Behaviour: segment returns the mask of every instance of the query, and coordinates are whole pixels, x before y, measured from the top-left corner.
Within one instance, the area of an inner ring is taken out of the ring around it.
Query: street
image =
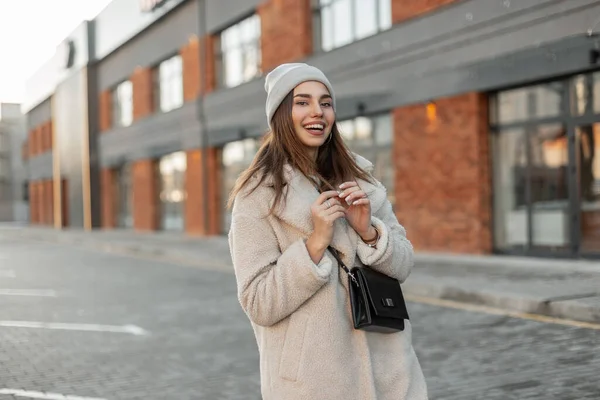
[[[110,254],[81,248],[11,238],[9,230],[0,233],[0,400],[29,398],[79,400],[98,399],[114,400],[121,399],[259,399],[258,355],[250,324],[237,302],[234,276],[228,268],[205,269],[132,256]],[[430,400],[483,399],[552,399],[561,400],[600,399],[600,330],[531,320],[411,302],[409,308],[414,330],[414,344],[428,382]]]

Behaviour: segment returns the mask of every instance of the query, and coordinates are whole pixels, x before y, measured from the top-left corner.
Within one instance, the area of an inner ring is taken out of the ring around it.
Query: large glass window
[[[231,222],[231,211],[224,209],[230,194],[234,187],[236,181],[245,169],[249,167],[260,145],[260,139],[247,139],[231,142],[225,145],[222,150],[222,192],[223,210],[226,210],[223,214],[223,232],[228,233]]]
[[[183,102],[183,82],[182,59],[179,54],[160,63],[153,71],[154,77],[154,83],[155,87],[154,92],[155,110],[159,110],[163,112],[167,112],[182,106]]]
[[[391,13],[391,0],[319,0],[315,21],[315,25],[320,33],[316,46],[324,51],[328,51],[340,47],[390,28],[392,24]]]
[[[120,228],[133,228],[133,192],[132,169],[131,164],[128,163],[122,166],[118,171],[117,175],[118,179],[115,180],[116,187],[115,193],[117,194],[114,200],[116,202],[117,216],[117,223]]]
[[[233,87],[259,76],[261,72],[260,19],[258,15],[254,15],[222,31],[217,40],[216,49],[216,57],[218,80],[219,86],[226,87]]]
[[[393,132],[391,114],[380,115],[367,117],[359,117],[338,122],[341,134],[350,150],[366,158],[374,163],[375,170],[373,175],[378,180],[386,187],[389,199],[393,206],[395,205],[394,165],[392,157],[393,141]]]
[[[493,170],[494,239],[496,248],[508,250],[518,248],[529,252],[542,250],[547,253],[600,253],[600,163],[597,157],[600,139],[600,115],[597,115],[600,95],[600,73],[579,75],[563,80],[506,91],[493,96],[491,102]]]
[[[159,182],[160,218],[161,228],[165,230],[173,230],[182,231],[184,228],[184,205],[186,196],[185,187],[185,174],[187,166],[187,160],[185,152],[177,152],[162,157],[159,162]]]
[[[129,80],[121,83],[114,88],[112,92],[112,101],[113,111],[112,115],[113,119],[113,126],[118,127],[123,127],[130,126],[133,121],[133,91],[132,82]]]

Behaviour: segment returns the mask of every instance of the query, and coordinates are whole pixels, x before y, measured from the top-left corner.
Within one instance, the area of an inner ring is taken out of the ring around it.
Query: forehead
[[[294,94],[298,94],[301,93],[305,94],[309,94],[316,97],[319,97],[323,95],[328,95],[330,94],[328,90],[324,84],[320,82],[316,81],[308,81],[302,83],[295,87]]]

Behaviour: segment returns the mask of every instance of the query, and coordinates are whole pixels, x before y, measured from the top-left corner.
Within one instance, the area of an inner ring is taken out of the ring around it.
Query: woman
[[[418,400],[427,399],[425,380],[411,343],[412,327],[408,321],[404,331],[392,334],[373,333],[353,329],[346,277],[327,248],[333,247],[347,266],[366,265],[404,282],[413,266],[413,250],[387,199],[384,187],[371,176],[372,163],[347,151],[336,125],[334,91],[324,74],[316,68],[305,64],[282,64],[267,75],[265,85],[267,93],[266,111],[270,129],[252,164],[239,179],[229,199],[233,207],[229,242],[237,281],[239,302],[252,323],[260,355],[261,392],[264,399],[285,400],[299,399]]]

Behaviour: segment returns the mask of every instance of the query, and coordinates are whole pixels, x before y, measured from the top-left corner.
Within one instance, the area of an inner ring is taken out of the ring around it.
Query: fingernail
[[[353,203],[349,200],[351,199],[346,199],[347,204],[350,205]]]
[[[340,184],[339,187],[341,189],[343,189],[344,185],[345,184]]]

